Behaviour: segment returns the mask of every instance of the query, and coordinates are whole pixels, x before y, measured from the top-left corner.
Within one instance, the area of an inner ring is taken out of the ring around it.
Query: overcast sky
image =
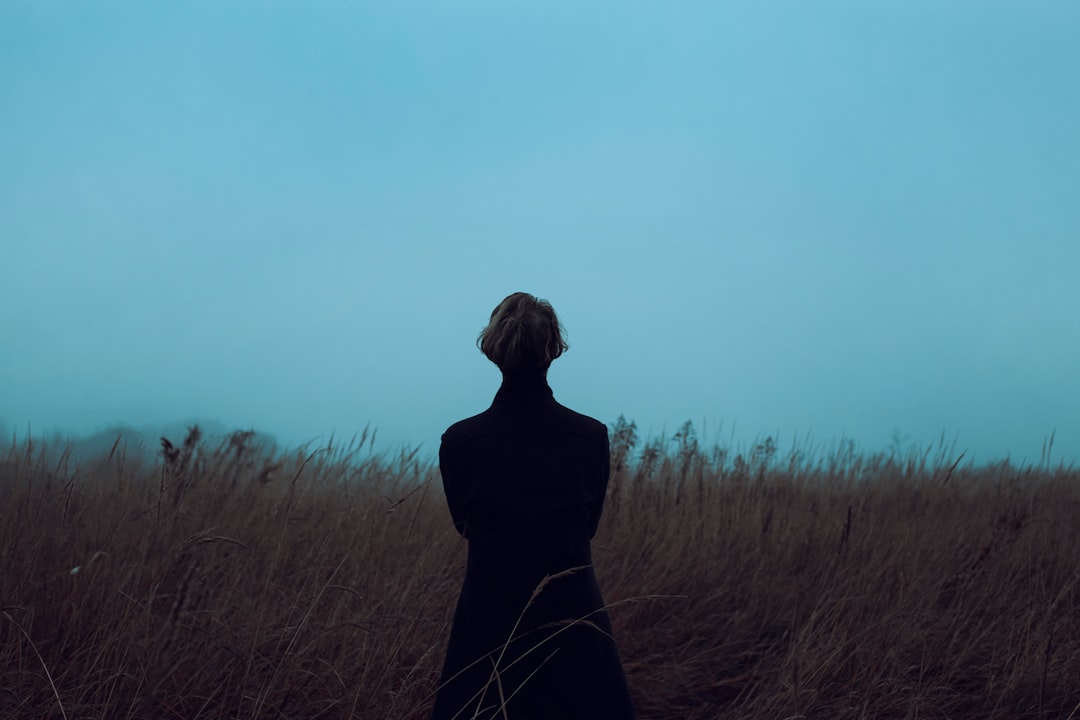
[[[567,326],[571,350],[553,365],[549,379],[560,402],[610,424],[622,413],[648,437],[692,420],[704,438],[743,445],[772,434],[782,448],[852,439],[866,452],[945,439],[977,462],[1003,457],[1037,463],[1044,442],[1055,430],[1054,458],[1080,462],[1080,3],[973,0],[806,2],[455,1],[94,3],[5,0],[0,6],[0,417],[14,429],[94,431],[116,423],[143,425],[201,418],[271,433],[287,444],[351,435],[370,423],[386,446],[405,443],[433,453],[447,424],[487,408],[501,378],[473,344],[495,303],[519,289],[551,300]]]

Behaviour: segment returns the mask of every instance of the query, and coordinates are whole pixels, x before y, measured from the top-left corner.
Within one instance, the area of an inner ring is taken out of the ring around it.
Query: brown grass
[[[1080,718],[1080,472],[1060,467],[962,466],[946,453],[861,456],[847,450],[813,460],[794,452],[782,459],[768,440],[743,455],[699,448],[688,425],[670,442],[655,441],[636,451],[632,426],[620,422],[612,439],[616,469],[593,555],[640,718]],[[365,436],[349,446],[279,454],[249,446],[250,435],[238,434],[214,450],[196,438],[165,447],[157,462],[137,461],[117,446],[109,456],[79,466],[32,443],[12,446],[0,468],[0,718],[305,718],[424,718],[431,705],[467,549],[449,524],[436,469],[413,454],[373,456]]]

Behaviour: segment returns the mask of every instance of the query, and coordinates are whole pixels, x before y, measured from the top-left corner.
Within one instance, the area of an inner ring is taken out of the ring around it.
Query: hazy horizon
[[[694,442],[708,455],[713,449],[724,449],[730,462],[739,454],[747,458],[766,444],[771,445],[773,462],[786,462],[795,454],[803,461],[814,463],[832,458],[868,458],[881,455],[903,458],[922,455],[932,464],[983,466],[1005,461],[1020,467],[1076,467],[1078,463],[1062,456],[1053,432],[1044,439],[1037,456],[990,455],[977,459],[970,449],[960,445],[957,436],[940,435],[924,442],[896,431],[883,446],[870,447],[851,435],[820,439],[809,433],[787,436],[779,432],[750,435],[730,429],[699,424],[689,419],[675,426],[644,430],[631,418],[622,416],[606,423],[613,439],[613,430],[622,422],[631,424],[636,438],[631,458],[638,458],[648,445],[659,444],[672,452],[677,451],[682,433],[688,425]],[[129,445],[132,432],[144,443],[143,449],[151,455],[160,455],[160,439],[166,439],[178,446],[196,427],[204,446],[214,448],[226,444],[234,433],[254,433],[253,440],[258,443],[270,443],[278,453],[300,450],[309,451],[331,446],[339,450],[349,447],[361,450],[361,458],[370,453],[388,455],[416,452],[418,458],[430,461],[437,460],[438,443],[411,442],[406,438],[385,438],[376,425],[370,424],[346,434],[334,432],[316,434],[305,439],[281,437],[256,426],[231,425],[212,418],[190,418],[137,425],[120,421],[81,431],[60,425],[47,428],[14,427],[0,420],[1,447],[20,446],[28,439],[44,444],[50,451],[58,452],[66,447],[75,447],[74,459],[81,461],[110,450],[117,439],[121,441],[117,447],[137,450]]]
[[[154,5],[124,0],[103,5],[14,1],[0,7],[0,241],[5,272],[0,287],[0,420],[9,431],[94,433],[117,423],[136,427],[198,420],[268,433],[286,446],[349,437],[370,425],[383,447],[416,446],[433,453],[446,426],[487,407],[499,384],[498,371],[477,352],[473,340],[499,299],[520,289],[550,300],[567,327],[571,350],[550,369],[557,400],[608,424],[625,415],[647,439],[692,421],[702,440],[748,447],[758,438],[833,447],[844,437],[866,452],[947,442],[978,464],[1004,458],[1035,464],[1053,432],[1053,462],[1080,463],[1080,303],[1075,287],[1080,258],[1080,42],[1080,5],[1073,3],[933,2],[720,4],[548,3],[371,4],[222,2]]]

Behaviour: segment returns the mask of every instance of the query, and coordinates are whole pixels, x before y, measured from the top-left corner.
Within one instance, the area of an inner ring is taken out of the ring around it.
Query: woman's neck
[[[516,372],[503,372],[503,385],[527,386],[546,385],[546,371],[518,371]]]
[[[533,390],[549,390],[546,378],[546,372],[526,372],[504,373],[500,391],[504,393],[510,393],[527,392]]]

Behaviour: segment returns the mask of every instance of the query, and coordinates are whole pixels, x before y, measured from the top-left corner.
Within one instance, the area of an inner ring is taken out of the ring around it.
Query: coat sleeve
[[[602,450],[597,462],[598,467],[595,479],[597,490],[595,498],[590,504],[589,510],[590,528],[590,540],[594,537],[597,531],[602,513],[610,476],[610,451],[608,435],[605,426]]]
[[[464,537],[466,533],[466,525],[459,497],[460,489],[453,465],[452,454],[448,446],[444,435],[440,443],[439,456],[439,464],[444,492],[455,529]]]

